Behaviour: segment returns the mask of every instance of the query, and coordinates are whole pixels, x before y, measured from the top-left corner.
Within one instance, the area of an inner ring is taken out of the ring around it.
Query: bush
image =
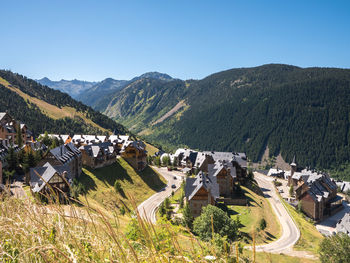
[[[238,231],[238,226],[235,221],[228,216],[224,211],[217,207],[209,205],[202,209],[202,214],[194,220],[193,227],[194,233],[198,235],[202,240],[207,241],[211,240],[213,236],[212,229],[214,229],[214,233],[218,233],[222,237],[227,236],[227,240],[233,241],[237,237]],[[211,224],[213,219],[213,225]]]
[[[260,220],[259,227],[262,231],[263,230],[266,228],[267,224],[265,219],[263,218]]]
[[[81,195],[86,193],[86,189],[84,185],[76,179],[73,179],[73,184],[71,186],[70,190],[71,196],[75,199],[76,199]]]
[[[278,181],[274,181],[274,185],[277,187],[282,186],[282,183]]]
[[[122,191],[122,187],[119,181],[117,180],[116,179],[114,186],[115,189],[117,193],[121,193]]]
[[[321,243],[319,252],[320,256],[321,262],[326,263],[337,263],[350,262],[350,237],[347,235],[343,233],[339,233],[339,234],[325,238]]]

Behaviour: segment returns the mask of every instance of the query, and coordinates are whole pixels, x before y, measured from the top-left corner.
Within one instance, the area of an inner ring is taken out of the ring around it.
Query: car
[[[173,184],[172,183],[171,188],[176,188],[176,186],[177,185]]]
[[[175,176],[172,178],[175,180],[177,180],[177,177]]]

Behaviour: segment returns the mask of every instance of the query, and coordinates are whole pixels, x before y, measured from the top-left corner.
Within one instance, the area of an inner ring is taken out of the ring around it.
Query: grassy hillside
[[[101,133],[109,133],[115,130],[121,133],[126,133],[126,129],[122,125],[118,124],[102,114],[97,112],[81,103],[74,100],[66,94],[41,85],[34,81],[20,75],[7,71],[0,70],[0,95],[3,99],[0,102],[0,111],[4,111],[8,110],[11,115],[16,119],[25,122],[35,135],[46,131],[54,133],[66,133],[70,134],[77,133],[90,133],[94,134]]]
[[[141,172],[136,172],[123,158],[119,158],[115,164],[106,167],[93,170],[85,168],[83,170],[85,174],[78,179],[87,189],[86,200],[91,206],[99,209],[105,213],[111,216],[115,213],[121,215],[121,210],[125,209],[126,212],[133,211],[133,202],[138,205],[159,190],[165,187],[165,181],[162,176],[156,173],[152,168],[148,167]],[[116,180],[120,182],[122,189],[122,193],[117,193],[114,187]],[[123,227],[129,219],[127,216],[121,217],[121,220]],[[85,197],[81,196],[79,200],[84,201]]]
[[[246,187],[242,187],[246,197],[249,201],[249,206],[240,206],[236,205],[232,206],[229,206],[229,212],[232,218],[239,218],[243,227],[240,230],[245,237],[243,241],[248,244],[252,244],[252,233],[255,232],[256,234],[256,243],[259,244],[268,243],[273,241],[279,238],[281,233],[281,228],[276,216],[274,213],[270,204],[265,198],[255,193]],[[266,221],[266,228],[263,230],[259,230],[260,221],[263,219],[267,220]]]

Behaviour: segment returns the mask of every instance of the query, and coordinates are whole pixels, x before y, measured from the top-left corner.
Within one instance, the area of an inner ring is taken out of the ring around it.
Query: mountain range
[[[216,73],[200,80],[185,80],[155,77],[147,75],[119,84],[103,82],[103,89],[83,101],[92,107],[124,125],[133,132],[151,142],[162,146],[166,149],[172,150],[180,146],[203,150],[234,151],[245,151],[252,161],[259,161],[268,146],[270,155],[276,156],[280,153],[286,161],[290,161],[295,154],[300,165],[323,169],[333,169],[348,162],[350,158],[350,131],[349,127],[350,109],[350,70],[334,68],[305,68],[280,64],[269,64],[251,68],[237,68]]]
[[[8,111],[11,116],[17,120],[26,123],[35,136],[37,136],[45,131],[57,134],[102,134],[111,133],[114,131],[123,134],[127,133],[127,129],[106,116],[79,102],[71,98],[69,95],[42,85],[33,80],[19,74],[4,70],[0,70],[0,112]]]

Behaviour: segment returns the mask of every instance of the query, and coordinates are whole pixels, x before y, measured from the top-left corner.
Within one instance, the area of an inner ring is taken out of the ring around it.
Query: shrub
[[[122,192],[122,188],[121,184],[117,179],[114,184],[114,187],[117,193],[121,193]]]
[[[224,211],[217,207],[211,205],[207,205],[209,206],[204,207],[201,215],[194,220],[193,225],[193,229],[195,234],[199,235],[200,238],[205,241],[208,241],[213,238],[212,228],[214,229],[214,233],[218,233],[222,237],[227,236],[227,239],[231,241],[235,240],[238,231],[238,227],[235,221],[228,216]]]
[[[337,263],[350,262],[350,237],[347,235],[343,233],[339,233],[339,234],[332,236],[326,238],[321,242],[319,251],[321,262],[326,263]]]
[[[262,231],[263,230],[266,228],[267,224],[265,219],[263,218],[260,220],[259,227]]]

